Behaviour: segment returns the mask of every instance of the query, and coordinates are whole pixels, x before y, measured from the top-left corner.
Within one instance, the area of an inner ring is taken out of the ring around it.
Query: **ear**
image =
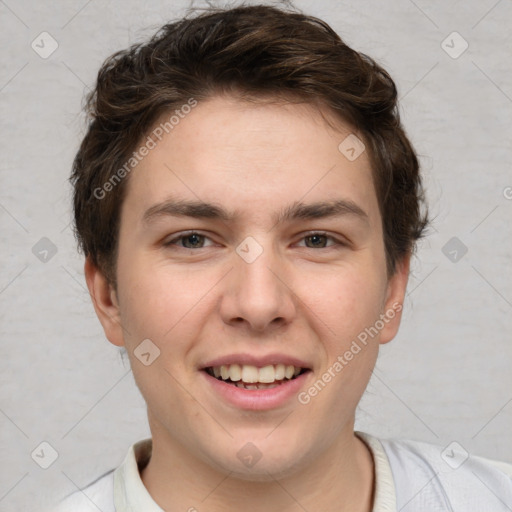
[[[403,307],[409,274],[411,254],[410,253],[397,263],[394,274],[388,280],[386,298],[381,317],[384,323],[384,327],[381,331],[379,340],[381,344],[387,343],[393,339],[397,333],[400,325]]]
[[[89,257],[85,260],[84,270],[86,281],[96,314],[103,327],[106,336],[109,341],[115,345],[120,346],[124,346],[124,340],[118,301],[116,292],[114,288],[108,281],[99,268],[93,264]]]

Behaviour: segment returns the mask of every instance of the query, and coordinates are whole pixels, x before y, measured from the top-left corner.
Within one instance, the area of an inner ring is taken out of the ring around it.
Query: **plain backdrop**
[[[357,412],[356,428],[378,436],[423,440],[444,447],[454,441],[473,454],[512,462],[512,242],[512,65],[512,2],[508,0],[450,1],[404,0],[340,1],[295,2],[305,12],[325,19],[351,46],[374,57],[395,78],[401,100],[401,115],[408,133],[419,154],[434,223],[428,238],[420,244],[413,266],[402,329],[396,339],[382,348],[374,375]],[[120,463],[132,443],[149,435],[144,401],[134,383],[127,360],[105,338],[85,288],[82,257],[77,254],[71,226],[69,171],[84,129],[81,107],[83,94],[93,85],[100,64],[113,52],[145,38],[164,23],[185,14],[185,7],[202,5],[183,1],[89,0],[50,2],[0,0],[1,31],[0,120],[1,325],[0,390],[0,511],[31,511],[83,486]],[[58,458],[46,470],[39,466],[53,456]],[[56,50],[45,58],[40,55],[57,44]]]

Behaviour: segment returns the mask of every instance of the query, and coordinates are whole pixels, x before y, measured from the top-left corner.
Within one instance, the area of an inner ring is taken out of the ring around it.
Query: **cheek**
[[[311,327],[320,336],[325,358],[322,362],[322,368],[317,376],[317,380],[307,392],[312,401],[311,406],[318,411],[328,409],[342,417],[355,408],[361,397],[371,376],[378,353],[379,337],[371,329],[379,318],[385,294],[385,279],[375,270],[363,271],[348,267],[322,276],[317,273],[309,278],[310,288],[302,290],[301,298],[305,296],[306,311],[310,310],[309,319],[315,324]]]
[[[320,324],[323,324],[328,339],[334,339],[333,343],[342,346],[355,337],[366,327],[373,324],[381,312],[386,290],[385,281],[373,268],[361,269],[354,266],[348,266],[344,268],[332,269],[323,273],[319,271],[311,272],[308,278],[304,272],[297,282],[301,290],[298,294],[301,299],[314,314],[311,318],[316,318]]]
[[[184,272],[175,271],[171,272],[158,264],[147,265],[142,261],[131,260],[119,263],[119,282],[124,284],[120,291],[121,313],[129,340],[124,340],[129,344],[140,342],[139,337],[154,339],[162,350],[167,343],[167,339],[172,337],[175,332],[179,332],[188,322],[188,317],[195,314],[195,306],[200,302],[206,283],[202,282],[200,286],[195,286],[194,280]]]
[[[170,411],[184,418],[188,407],[193,412],[196,406],[182,390],[189,376],[184,374],[183,370],[189,353],[199,336],[202,326],[201,322],[208,317],[208,302],[201,299],[210,287],[205,279],[200,286],[193,286],[194,279],[185,272],[170,272],[157,265],[150,266],[151,272],[146,271],[148,267],[133,260],[119,269],[124,275],[121,306],[121,314],[125,331],[125,341],[136,383],[152,411],[165,424],[171,424]],[[139,358],[142,354],[148,352],[152,361],[146,365],[143,357]],[[138,347],[145,347],[143,351]]]
[[[340,429],[344,427],[346,421],[350,421],[369,383],[378,356],[379,344],[375,339],[363,343],[359,341],[358,336],[365,329],[357,327],[366,323],[362,318],[346,317],[344,322],[339,321],[335,327],[337,335],[323,340],[324,347],[327,357],[325,362],[307,387],[299,394],[298,399],[308,417],[317,418],[321,421],[319,428],[323,429],[325,437],[331,439],[339,433]],[[331,418],[338,418],[339,421],[325,421],[326,417]]]

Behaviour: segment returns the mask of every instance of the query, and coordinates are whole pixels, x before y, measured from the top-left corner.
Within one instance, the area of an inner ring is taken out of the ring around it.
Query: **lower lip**
[[[284,404],[299,393],[311,371],[308,371],[291,380],[285,382],[272,388],[251,390],[240,388],[233,384],[229,384],[210,375],[205,370],[200,372],[214,391],[226,401],[238,408],[250,410],[266,410],[276,408]]]

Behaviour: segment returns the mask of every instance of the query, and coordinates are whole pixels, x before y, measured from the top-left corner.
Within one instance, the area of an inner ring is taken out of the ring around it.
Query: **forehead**
[[[317,108],[307,104],[250,103],[232,98],[217,97],[200,103],[186,115],[181,116],[170,132],[165,134],[139,163],[131,174],[123,209],[140,218],[151,207],[172,197],[222,204],[231,211],[262,219],[266,216],[276,219],[276,211],[289,204],[344,199],[358,205],[370,215],[379,215],[369,159],[363,150],[355,160],[346,149],[353,144],[357,136],[349,126],[337,120],[335,127],[329,126]],[[155,126],[166,121],[171,115],[167,113]],[[354,151],[362,151],[359,145]]]

